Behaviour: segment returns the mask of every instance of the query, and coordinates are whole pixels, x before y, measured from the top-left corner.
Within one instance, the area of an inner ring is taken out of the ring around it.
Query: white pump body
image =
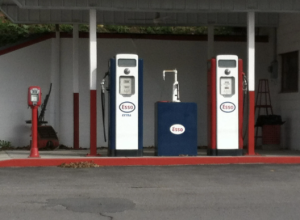
[[[164,70],[163,73],[163,78],[165,81],[165,73],[174,73],[174,80],[172,94],[172,102],[180,102],[179,87],[179,82],[177,80],[177,70],[175,69],[173,70]]]

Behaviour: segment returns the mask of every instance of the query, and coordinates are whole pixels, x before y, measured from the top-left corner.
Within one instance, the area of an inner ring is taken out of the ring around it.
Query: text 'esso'
[[[235,104],[234,104],[230,102],[225,102],[221,104],[220,107],[221,110],[226,113],[230,113],[234,111],[236,108]]]
[[[134,111],[135,109],[135,105],[131,102],[124,102],[120,104],[119,107],[120,110],[125,113],[129,113]]]
[[[184,133],[185,131],[185,127],[183,125],[179,124],[175,124],[170,127],[170,132],[176,135],[179,135]]]

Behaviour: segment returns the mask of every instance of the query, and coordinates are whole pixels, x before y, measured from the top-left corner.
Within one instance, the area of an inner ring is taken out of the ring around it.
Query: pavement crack
[[[100,216],[106,217],[111,220],[113,220],[113,217],[108,215],[106,215],[100,212],[100,214],[99,212]]]

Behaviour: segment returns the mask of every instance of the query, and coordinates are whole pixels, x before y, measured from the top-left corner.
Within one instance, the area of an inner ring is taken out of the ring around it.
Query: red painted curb
[[[254,156],[244,156],[240,157],[148,157],[124,158],[126,157],[118,158],[108,158],[110,157],[102,158],[71,158],[49,159],[15,159],[0,161],[0,167],[34,167],[57,166],[63,163],[80,162],[94,161],[93,162],[101,166],[161,166],[184,165],[201,165],[236,164],[300,164],[300,156],[284,156],[278,157],[274,156],[270,157]]]

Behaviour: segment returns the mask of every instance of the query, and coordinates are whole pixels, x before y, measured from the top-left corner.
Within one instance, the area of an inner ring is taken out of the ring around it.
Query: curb
[[[163,166],[186,165],[204,165],[239,164],[300,164],[300,156],[282,156],[278,157],[274,156],[243,156],[241,157],[138,157],[123,157],[113,158],[105,157],[101,158],[97,157],[79,158],[63,158],[55,159],[51,158],[43,159],[38,158],[30,159],[13,159],[0,161],[0,167],[45,167],[58,166],[64,163],[85,162],[89,161],[102,166]]]

